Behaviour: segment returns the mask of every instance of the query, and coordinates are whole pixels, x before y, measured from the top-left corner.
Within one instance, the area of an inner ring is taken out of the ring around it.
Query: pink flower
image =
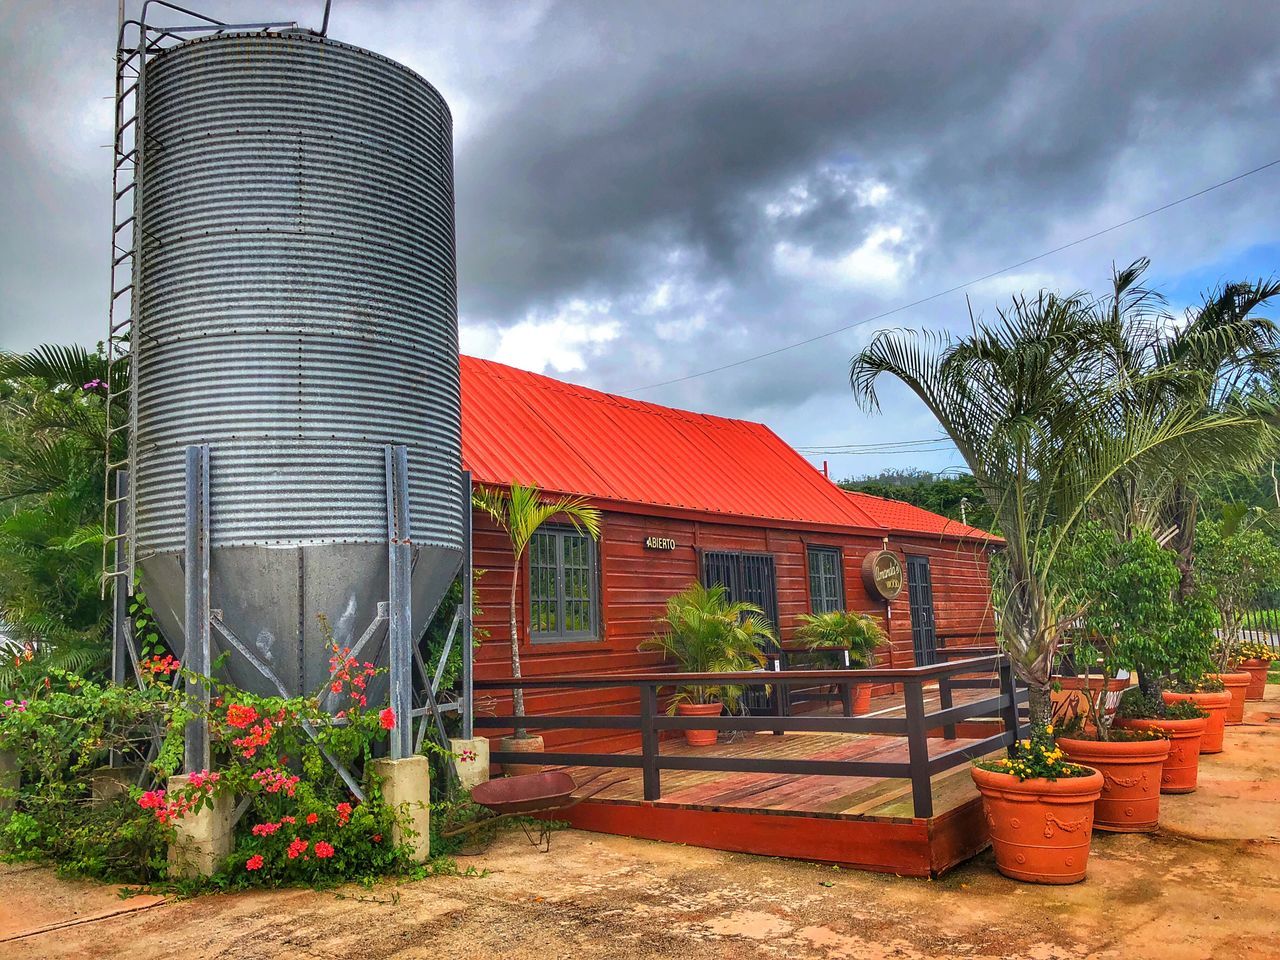
[[[396,724],[396,717],[393,709],[389,707],[382,710],[379,715],[379,721],[382,728],[388,730],[392,730]]]
[[[288,859],[295,859],[302,854],[308,849],[308,842],[299,838],[295,838],[288,847],[286,852]]]
[[[329,843],[325,841],[317,841],[314,847],[314,851],[317,858],[324,859],[332,857],[336,849]]]
[[[246,871],[253,871],[260,870],[264,864],[264,859],[261,854],[256,854],[247,859],[245,866]]]
[[[281,824],[276,822],[268,822],[254,825],[251,831],[254,836],[270,836],[280,829]]]

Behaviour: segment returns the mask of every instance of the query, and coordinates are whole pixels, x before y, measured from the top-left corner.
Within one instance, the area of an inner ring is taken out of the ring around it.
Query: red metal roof
[[[463,461],[476,482],[503,485],[515,482],[551,491],[625,503],[662,506],[723,515],[885,532],[899,530],[961,536],[981,533],[925,511],[892,501],[847,495],[764,425],[675,409],[593,390],[483,359],[461,357]]]
[[[1001,542],[1002,538],[990,533],[908,503],[854,491],[844,491],[863,510],[891,531],[933,534],[950,538],[969,538]]]

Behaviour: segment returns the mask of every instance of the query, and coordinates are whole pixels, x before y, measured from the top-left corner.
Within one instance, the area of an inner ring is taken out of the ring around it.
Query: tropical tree
[[[549,498],[536,488],[513,483],[508,490],[479,486],[473,493],[473,504],[488,514],[509,537],[514,561],[509,604],[509,620],[512,672],[516,680],[521,677],[520,645],[517,610],[518,586],[525,553],[535,533],[550,519],[561,517],[579,531],[597,540],[600,534],[601,514],[586,498],[573,496]],[[513,714],[516,719],[515,737],[524,739],[529,735],[518,721],[526,715],[523,690],[517,686],[513,693]]]
[[[100,594],[100,560],[104,449],[108,438],[104,397],[106,366],[104,355],[80,347],[43,346],[25,354],[0,354],[0,618],[10,639],[29,647],[44,669],[88,670],[107,662],[109,607]],[[9,659],[0,660],[0,687],[12,681]]]
[[[978,484],[1005,539],[1005,548],[992,565],[994,594],[1001,609],[1000,634],[1019,678],[1028,685],[1033,729],[1049,726],[1051,670],[1065,625],[1079,613],[1053,575],[1055,565],[1100,491],[1127,467],[1173,443],[1211,442],[1219,431],[1236,428],[1247,416],[1236,411],[1206,412],[1200,405],[1155,404],[1157,380],[1172,375],[1165,369],[1133,370],[1124,355],[1097,332],[1111,303],[1080,293],[1065,296],[1043,291],[1034,298],[1019,296],[990,323],[971,317],[972,334],[956,338],[931,332],[881,331],[851,363],[851,386],[861,407],[878,411],[877,381],[885,374],[899,379],[926,405],[956,446]]]

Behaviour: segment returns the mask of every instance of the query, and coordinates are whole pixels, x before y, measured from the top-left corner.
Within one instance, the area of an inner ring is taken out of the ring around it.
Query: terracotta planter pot
[[[1242,724],[1248,685],[1251,681],[1251,674],[1242,671],[1238,672],[1209,675],[1218,679],[1224,684],[1225,690],[1231,697],[1231,702],[1226,711],[1225,720],[1226,725]]]
[[[1187,694],[1164,692],[1163,697],[1166,705],[1185,700],[1190,700],[1209,713],[1207,724],[1200,746],[1200,753],[1205,754],[1222,753],[1227,711],[1231,704],[1231,694],[1224,690],[1220,692],[1206,692]]]
[[[1159,801],[1163,766],[1170,753],[1170,741],[1166,739],[1142,741],[1110,741],[1080,740],[1063,737],[1056,740],[1071,762],[1089,766],[1101,772],[1104,782],[1101,794],[1095,805],[1094,829],[1116,832],[1148,832],[1157,829],[1159,820]]]
[[[1102,774],[1094,771],[1088,777],[1066,778],[1054,781],[1039,779],[1020,781],[1014,776],[973,767],[970,772],[982,796],[998,870],[1004,875],[1021,881],[1046,884],[1068,884],[1084,880],[1090,846],[1095,802],[1101,793],[1104,783]]]
[[[1250,674],[1250,681],[1247,688],[1245,699],[1249,701],[1263,700],[1265,693],[1266,680],[1272,660],[1249,659],[1240,664],[1240,669]]]
[[[505,752],[530,753],[538,753],[543,751],[544,747],[543,737],[539,735],[529,735],[523,738],[511,737],[502,738],[499,743],[499,750]],[[517,776],[541,772],[542,764],[503,763],[503,772],[508,776]]]
[[[1204,717],[1180,720],[1158,719],[1123,719],[1117,721],[1117,725],[1125,729],[1162,731],[1170,738],[1170,751],[1161,769],[1161,793],[1178,794],[1194,792],[1197,785],[1201,741],[1208,722]]]
[[[872,689],[871,684],[865,683],[855,685],[853,691],[852,712],[856,715],[866,714],[871,711]]]
[[[677,716],[716,717],[721,715],[724,707],[721,703],[696,704],[691,703],[679,703],[676,707]],[[687,742],[690,746],[706,746],[715,745],[719,731],[702,729],[687,729],[683,731]]]
[[[1086,696],[1086,679],[1078,675],[1053,675],[1050,680],[1058,689],[1051,690],[1051,699],[1054,705],[1055,711],[1060,709],[1062,704],[1072,700],[1077,701],[1077,710],[1083,716],[1088,716],[1088,696],[1096,697],[1099,690],[1103,689],[1104,679],[1101,675],[1089,675]],[[1122,693],[1132,682],[1128,679],[1110,678],[1105,680],[1105,689],[1108,694]],[[1115,706],[1107,705],[1105,709],[1106,716],[1112,716],[1115,712]]]

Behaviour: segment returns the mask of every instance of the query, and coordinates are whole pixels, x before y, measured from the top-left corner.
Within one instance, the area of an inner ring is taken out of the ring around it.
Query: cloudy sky
[[[886,414],[867,418],[851,404],[846,381],[848,359],[875,329],[891,326],[960,328],[967,323],[966,297],[986,315],[1018,290],[1102,288],[1112,264],[1150,255],[1153,281],[1179,309],[1218,281],[1271,275],[1280,269],[1280,165],[989,280],[969,282],[1280,158],[1280,6],[1269,0],[1219,3],[857,2],[466,2],[335,0],[329,35],[388,54],[435,82],[455,116],[460,303],[463,350],[642,399],[766,422],[796,447],[819,448],[934,439],[938,429],[901,390],[887,390]],[[0,348],[101,339],[106,307],[114,2],[0,0],[0,134],[2,157]],[[925,443],[890,454],[812,455],[841,477],[892,467],[944,468],[959,462],[953,452]],[[318,27],[323,0],[206,0],[194,4],[227,21],[279,17]],[[706,376],[679,379],[851,325],[854,329]],[[966,283],[964,288],[870,323],[866,319]]]

